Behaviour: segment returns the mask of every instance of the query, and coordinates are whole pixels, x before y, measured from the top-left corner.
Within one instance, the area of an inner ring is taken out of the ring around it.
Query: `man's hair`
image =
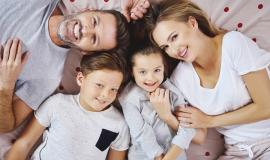
[[[115,48],[111,50],[116,51],[120,54],[120,51],[122,54],[127,51],[130,41],[130,37],[129,26],[127,21],[123,14],[122,15],[119,11],[113,10],[102,10],[102,12],[107,13],[113,14],[116,19],[116,43],[117,43]]]
[[[116,52],[107,52],[101,51],[103,52],[96,52],[92,54],[88,55],[84,55],[81,61],[80,66],[80,70],[84,76],[86,76],[90,73],[94,71],[101,70],[105,69],[113,71],[118,71],[123,74],[123,79],[122,84],[126,82],[127,80],[126,63],[125,59]]]

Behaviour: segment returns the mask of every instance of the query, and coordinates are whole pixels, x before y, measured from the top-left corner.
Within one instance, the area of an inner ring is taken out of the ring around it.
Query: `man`
[[[19,126],[33,110],[37,109],[41,102],[54,92],[60,80],[67,51],[71,48],[77,48],[88,53],[93,51],[108,50],[124,46],[128,41],[128,34],[125,21],[122,15],[115,11],[88,11],[69,16],[62,16],[57,7],[58,0],[37,1],[21,0],[0,0],[0,6],[5,6],[0,9],[0,43],[4,45],[5,50],[1,52],[0,65],[0,133],[10,132]],[[0,134],[0,145],[5,140],[5,136],[11,136],[11,138],[17,137],[13,135]],[[4,152],[4,147],[0,146],[0,154]],[[21,53],[26,51],[30,52],[25,55]],[[13,39],[7,40],[10,38],[17,38]]]

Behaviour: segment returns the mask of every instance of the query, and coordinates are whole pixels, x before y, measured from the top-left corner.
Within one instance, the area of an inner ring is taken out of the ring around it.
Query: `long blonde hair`
[[[147,22],[149,26],[148,27],[150,35],[150,38],[153,42],[152,33],[158,23],[162,21],[167,21],[171,20],[183,22],[187,22],[188,21],[190,17],[194,17],[196,20],[198,24],[198,26],[201,32],[210,37],[214,37],[219,34],[223,32],[223,30],[217,28],[214,24],[210,22],[208,17],[206,13],[200,8],[195,4],[190,1],[186,0],[167,0],[158,5],[157,7],[153,14],[151,14],[151,18],[147,20],[151,22]]]

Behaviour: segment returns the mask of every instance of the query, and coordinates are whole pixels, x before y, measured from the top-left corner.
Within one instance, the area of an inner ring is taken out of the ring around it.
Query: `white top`
[[[51,97],[43,103],[39,109],[35,113],[36,118],[40,124],[48,128],[44,134],[43,139],[43,143],[37,148],[32,157],[33,160],[83,160],[87,159],[100,160],[106,158],[109,148],[120,151],[127,150],[129,145],[130,139],[128,128],[123,117],[119,112],[119,111],[112,106],[101,112],[93,112],[85,110],[79,103],[79,95],[68,95],[58,94]]]
[[[216,115],[235,110],[251,102],[251,98],[244,82],[241,76],[247,73],[265,68],[270,65],[270,53],[258,48],[258,46],[253,41],[239,32],[233,31],[225,34],[222,43],[222,53],[220,74],[216,85],[213,89],[203,88],[200,84],[200,80],[196,72],[191,63],[179,63],[171,77],[172,82],[181,90],[185,98],[192,105],[199,108],[200,110],[209,115]],[[263,120],[255,123],[229,126],[218,128],[219,132],[225,135],[225,140],[227,144],[233,144],[238,142],[247,141],[268,137],[270,136],[270,120]]]
[[[157,113],[154,109],[150,102],[146,91],[139,87],[133,82],[130,82],[125,88],[120,97],[119,96],[119,101],[123,109],[124,116],[130,129],[131,139],[131,146],[129,150],[129,159],[151,160],[158,155],[162,153],[166,153],[173,143],[183,149],[187,149],[192,139],[195,135],[195,129],[189,128],[183,128],[179,127],[177,134],[175,135],[169,127],[164,121],[160,119]],[[160,86],[170,90],[170,102],[172,111],[178,106],[182,106],[186,103],[181,93],[168,79]],[[184,159],[184,155],[177,158],[179,159]]]

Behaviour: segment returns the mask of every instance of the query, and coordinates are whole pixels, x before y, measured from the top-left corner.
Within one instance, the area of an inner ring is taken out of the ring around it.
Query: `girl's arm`
[[[109,152],[107,156],[107,160],[125,160],[126,158],[126,150],[122,151],[118,151],[111,148],[110,148]]]
[[[183,149],[182,149],[176,145],[173,144],[171,147],[162,159],[163,160],[176,160],[179,155],[183,153]]]
[[[220,115],[210,116],[205,114],[199,110],[195,108],[191,107],[181,108],[180,113],[176,113],[180,122],[182,121],[190,123],[188,126],[186,123],[181,123],[182,126],[196,128],[203,128],[220,127],[228,125],[243,124],[255,122],[268,119],[270,118],[270,100],[269,102],[270,94],[270,80],[268,75],[266,69],[263,70],[252,72],[242,76],[253,102],[234,111],[228,112]]]
[[[27,157],[30,151],[39,138],[42,134],[45,129],[36,119],[34,115],[32,119],[25,129],[22,134],[16,141],[13,145],[9,152],[7,154],[7,159],[5,160],[25,160]]]

